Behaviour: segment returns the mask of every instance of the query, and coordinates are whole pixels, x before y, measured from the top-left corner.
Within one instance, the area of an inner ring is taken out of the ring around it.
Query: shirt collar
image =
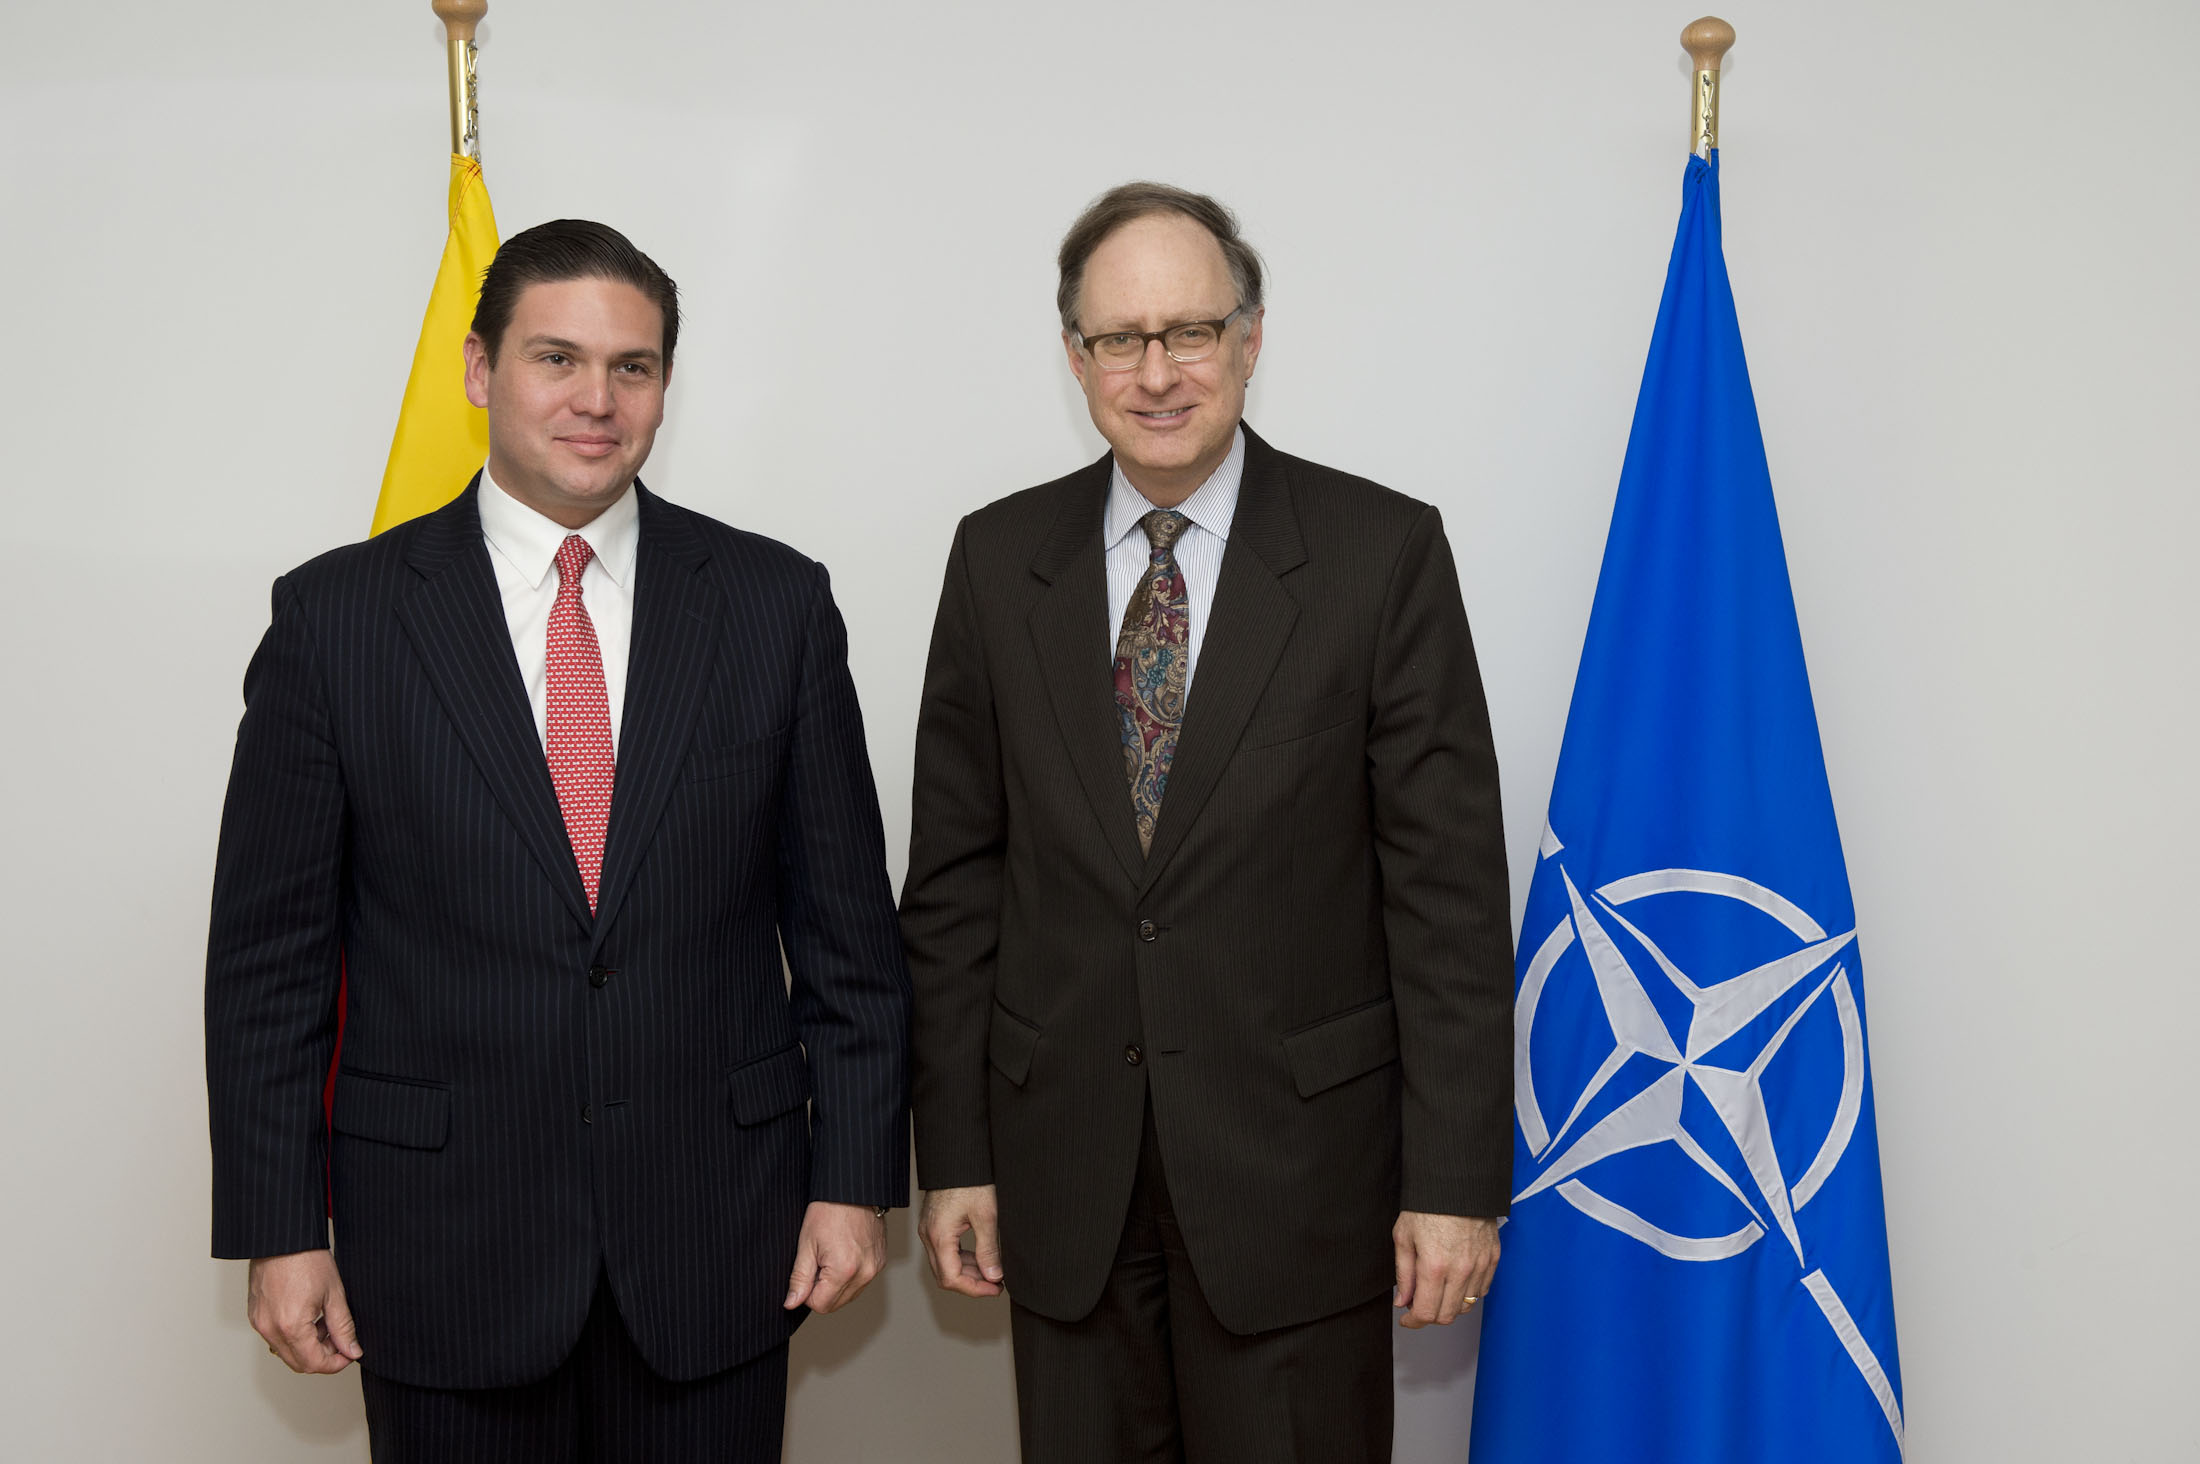
[[[485,540],[537,590],[555,567],[557,553],[569,533],[579,533],[590,546],[595,558],[614,583],[629,588],[638,548],[638,497],[633,484],[590,523],[571,531],[512,496],[498,485],[485,465],[477,503]]]
[[[1240,491],[1246,447],[1243,428],[1235,429],[1232,446],[1225,459],[1199,488],[1176,508],[1199,527],[1226,542]],[[1111,465],[1111,486],[1104,519],[1104,547],[1111,550],[1139,528],[1141,517],[1157,508],[1127,480],[1118,462]]]

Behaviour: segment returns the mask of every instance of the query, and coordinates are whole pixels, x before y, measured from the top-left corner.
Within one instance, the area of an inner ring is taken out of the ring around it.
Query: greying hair
[[[1159,214],[1176,214],[1195,220],[1213,236],[1222,251],[1247,327],[1262,305],[1263,268],[1259,253],[1241,237],[1235,213],[1210,196],[1157,182],[1135,181],[1113,187],[1084,209],[1064,237],[1058,255],[1059,278],[1057,302],[1064,330],[1082,335],[1076,316],[1081,304],[1082,275],[1092,254],[1114,232],[1137,219]]]

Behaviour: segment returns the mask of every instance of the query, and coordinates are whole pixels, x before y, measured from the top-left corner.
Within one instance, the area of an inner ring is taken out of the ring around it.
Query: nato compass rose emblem
[[[1544,935],[1525,971],[1515,1003],[1516,1116],[1533,1161],[1515,1206],[1550,1190],[1588,1217],[1674,1260],[1715,1264],[1772,1238],[1794,1254],[1802,1281],[1879,1401],[1898,1440],[1904,1431],[1892,1385],[1826,1275],[1809,1260],[1798,1219],[1841,1164],[1861,1115],[1866,1077],[1863,1028],[1854,982],[1842,958],[1856,942],[1855,929],[1830,934],[1793,900],[1739,875],[1692,869],[1653,869],[1583,891],[1559,862],[1569,912]],[[1644,924],[1666,931],[1722,932],[1718,945],[1762,957],[1738,972],[1689,969],[1644,931]],[[1538,1014],[1566,1035],[1546,1048],[1547,1067],[1576,1054],[1573,1072],[1536,1072]],[[1794,1158],[1813,1153],[1793,1182],[1779,1146],[1784,1140]],[[1554,860],[1565,846],[1547,829],[1539,853]],[[1584,1080],[1580,1075],[1609,1035],[1610,1050]],[[1768,1105],[1764,1078],[1787,1058]]]

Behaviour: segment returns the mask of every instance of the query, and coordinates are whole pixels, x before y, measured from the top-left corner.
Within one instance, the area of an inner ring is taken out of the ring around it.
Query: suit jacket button
[[[592,987],[599,989],[603,988],[611,977],[617,973],[615,968],[611,968],[601,965],[596,965],[591,967],[588,973],[589,981]]]
[[[581,1119],[584,1124],[592,1124],[592,1105],[584,1104],[581,1109]]]
[[[1142,1049],[1136,1045],[1128,1045],[1124,1051],[1124,1058],[1127,1064],[1134,1066],[1140,1065],[1143,1058]]]
[[[1138,934],[1141,941],[1152,942],[1157,939],[1157,928],[1154,922],[1149,919],[1141,921],[1138,927]]]

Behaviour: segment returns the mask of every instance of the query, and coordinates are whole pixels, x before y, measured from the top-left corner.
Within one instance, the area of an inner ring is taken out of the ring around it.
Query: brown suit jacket
[[[987,506],[959,526],[935,626],[918,729],[911,857],[901,916],[915,988],[913,1080],[919,1182],[927,1188],[997,1184],[1007,1285],[1020,1304],[1065,1321],[1096,1303],[1127,1214],[1149,1089],[1174,1208],[1215,1315],[1243,1334],[1311,1320],[1369,1300],[1393,1284],[1392,1225],[1400,1208],[1475,1216],[1503,1215],[1511,1189],[1511,942],[1497,772],[1476,660],[1449,550],[1436,509],[1359,479],[1277,452],[1249,430],[1240,496],[1150,856],[1137,843],[1114,703],[1101,531],[1111,460]]]

